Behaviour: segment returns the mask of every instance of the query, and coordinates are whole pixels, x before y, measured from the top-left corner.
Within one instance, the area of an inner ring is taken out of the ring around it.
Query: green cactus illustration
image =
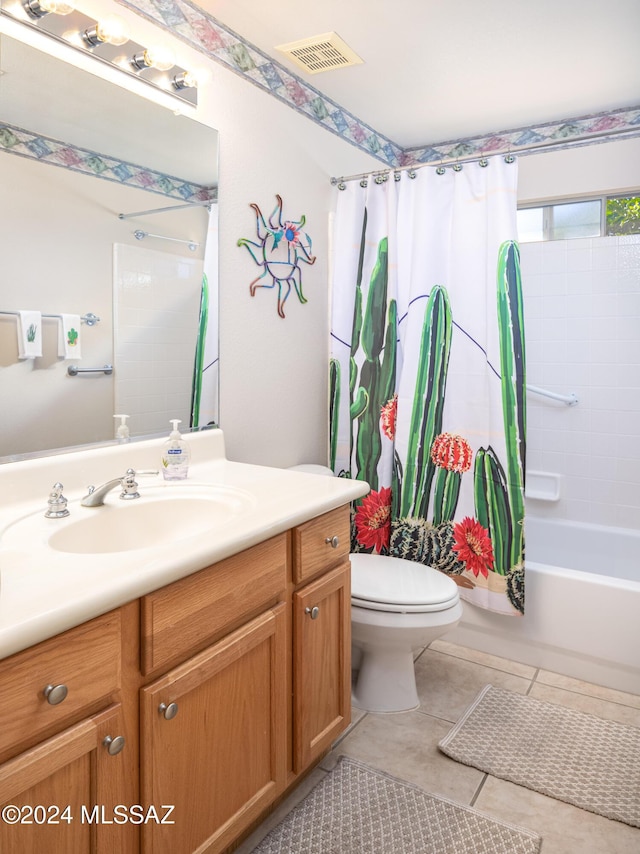
[[[27,329],[27,335],[26,333],[27,341],[30,343],[34,342],[36,338],[37,332],[37,325],[32,323]]]
[[[338,430],[339,408],[341,389],[341,374],[339,361],[331,358],[330,363],[329,390],[330,390],[329,404],[330,432],[330,468],[335,471],[335,466],[337,450]]]
[[[524,493],[526,446],[526,385],[523,298],[521,284],[519,248],[514,241],[506,241],[499,249],[497,279],[497,300],[500,347],[501,382],[506,454],[507,488],[512,530],[512,536],[507,570],[521,563],[523,558]]]
[[[387,306],[388,262],[388,242],[386,237],[379,241],[376,263],[372,272],[365,305],[363,310],[361,282],[359,278],[356,294],[351,354],[350,388],[352,417],[357,418],[357,435],[355,444],[356,478],[366,480],[375,492],[378,488],[378,474],[377,469],[382,450],[380,423],[381,409],[393,394],[395,384],[397,308],[394,299]],[[364,357],[358,372],[356,357],[360,350]]]
[[[462,477],[461,473],[439,468],[436,475],[433,502],[433,524],[437,525],[445,521],[449,521],[453,519],[455,514],[459,497]]]
[[[425,311],[420,352],[409,434],[407,457],[403,476],[400,516],[427,518],[431,486],[435,471],[435,465],[431,459],[430,452],[433,441],[442,430],[443,409],[451,341],[452,323],[450,303],[446,289],[437,285],[431,291]]]
[[[445,522],[438,525],[433,525],[421,518],[402,518],[392,521],[389,550],[390,555],[414,561],[437,569],[450,575],[460,575],[464,569],[464,564],[458,560],[453,548],[455,542],[452,522]]]
[[[191,412],[191,427],[199,426],[202,385],[202,376],[204,368],[204,354],[208,322],[209,294],[208,280],[207,275],[203,273],[199,318],[199,327],[194,360],[194,369],[192,381]]]
[[[501,575],[506,575],[511,565],[512,520],[508,497],[507,479],[498,458],[490,445],[487,449],[479,448],[476,453],[474,468],[474,496],[476,517],[478,521],[489,533],[493,548],[494,558],[494,571]]]
[[[69,346],[76,346],[78,338],[78,332],[74,328],[70,328],[67,333],[67,342]]]

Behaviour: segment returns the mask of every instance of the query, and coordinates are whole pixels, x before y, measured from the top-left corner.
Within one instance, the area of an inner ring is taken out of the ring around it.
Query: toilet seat
[[[352,587],[351,604],[356,607],[371,610],[393,613],[424,613],[442,611],[454,607],[459,601],[458,587],[451,578],[431,567],[394,557],[356,553],[350,555],[352,574]]]

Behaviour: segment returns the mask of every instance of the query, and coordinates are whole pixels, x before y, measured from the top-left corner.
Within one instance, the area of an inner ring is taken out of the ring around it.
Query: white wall
[[[561,477],[560,500],[556,503],[531,499],[526,504],[532,514],[614,526],[640,528],[640,448],[637,440],[640,433],[640,235],[542,242],[521,245],[525,317],[528,383],[562,393],[576,393],[580,404],[572,408],[532,395],[528,397],[528,470],[558,473]],[[520,159],[520,201],[540,200],[638,189],[640,185],[640,139]]]
[[[211,115],[220,132],[220,350],[221,378],[220,425],[224,429],[229,457],[238,460],[286,467],[303,462],[327,463],[329,323],[328,310],[328,220],[334,192],[329,177],[380,168],[379,163],[233,74],[219,69],[213,82]],[[252,299],[248,285],[260,272],[245,249],[236,245],[240,237],[255,238],[255,219],[249,204],[255,201],[266,216],[274,209],[276,193],[284,199],[283,215],[294,220],[306,215],[305,229],[312,238],[317,260],[313,266],[301,265],[303,289],[308,302],[302,306],[293,291],[285,306],[285,320],[277,315],[275,290],[259,289]]]

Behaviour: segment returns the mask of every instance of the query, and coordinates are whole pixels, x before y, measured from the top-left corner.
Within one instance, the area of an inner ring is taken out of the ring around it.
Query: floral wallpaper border
[[[404,149],[379,133],[224,25],[201,8],[186,0],[117,0],[123,5],[163,27],[190,45],[308,117],[316,123],[391,167],[401,167],[459,157],[468,157],[505,151],[512,147],[564,141],[568,144],[593,137],[604,139],[603,134],[613,137],[624,130],[626,137],[640,135],[640,106],[556,122],[422,147]]]
[[[216,190],[197,185],[153,170],[123,161],[86,149],[81,148],[4,123],[0,123],[0,150],[16,155],[69,169],[73,171],[156,193],[168,197],[188,202],[214,200],[216,196]]]

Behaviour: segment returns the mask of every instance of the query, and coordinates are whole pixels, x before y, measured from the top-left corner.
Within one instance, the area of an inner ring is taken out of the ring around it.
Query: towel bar
[[[75,365],[68,366],[67,373],[68,375],[74,377],[81,373],[103,373],[110,376],[113,372],[113,366],[108,364],[100,368],[80,368]]]

